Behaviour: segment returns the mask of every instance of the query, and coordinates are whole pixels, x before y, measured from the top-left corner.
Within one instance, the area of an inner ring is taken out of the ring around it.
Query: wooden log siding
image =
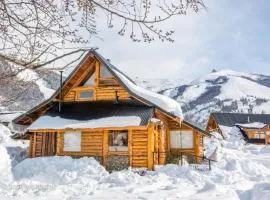
[[[64,151],[64,132],[60,132],[58,138],[59,138],[58,143],[58,151],[57,155],[66,156],[92,156],[103,157],[103,146],[104,134],[103,136],[104,131],[102,130],[88,130],[86,131],[81,131],[81,151],[77,152],[73,151]]]
[[[148,168],[148,159],[150,154],[152,155],[153,149],[149,155],[148,148],[149,143],[148,138],[148,131],[147,127],[140,127],[136,128],[120,129],[123,130],[128,130],[128,152],[109,152],[109,143],[108,138],[109,130],[119,130],[119,128],[107,129],[87,129],[81,131],[81,152],[67,152],[63,151],[64,147],[64,132],[60,131],[57,136],[57,155],[62,156],[96,156],[102,158],[103,162],[101,163],[106,167],[108,156],[115,155],[125,155],[129,156],[129,162],[130,166],[137,168],[137,167],[141,167]],[[150,145],[154,142],[150,141]]]
[[[124,100],[130,98],[130,96],[128,92],[121,86],[105,86],[103,87],[77,87],[72,89],[65,95],[64,100],[66,102],[80,101],[80,99],[78,99],[79,93],[79,92],[84,91],[93,91],[94,93],[94,95],[92,99],[89,99],[89,101],[111,100],[115,100],[116,98],[116,91],[120,100],[122,99]]]

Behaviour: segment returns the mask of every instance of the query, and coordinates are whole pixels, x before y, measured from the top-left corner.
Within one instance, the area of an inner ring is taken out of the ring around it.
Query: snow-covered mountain
[[[181,105],[186,118],[194,122],[203,126],[206,122],[210,113],[215,111],[230,112],[242,112],[244,113],[248,112],[259,113],[270,113],[270,76],[243,73],[230,70],[222,70],[220,71],[215,71],[197,79],[188,84],[180,85],[171,89],[159,91],[160,92],[177,100]]]
[[[133,78],[137,84],[145,88],[171,97],[177,100],[181,104],[185,118],[203,127],[206,123],[210,113],[215,111],[230,112],[246,112],[251,111],[255,113],[270,113],[270,76],[243,73],[230,70],[223,70],[219,71],[215,71],[199,78],[189,83],[185,83],[181,78],[177,79],[144,79],[137,77]],[[25,70],[8,79],[2,79],[0,74],[1,83],[0,92],[0,111],[13,110],[27,110],[38,104],[52,95],[55,89],[59,88],[59,74],[48,71],[37,71]],[[11,69],[9,64],[0,60],[0,73],[4,74]],[[11,67],[14,71],[14,66]]]
[[[59,75],[55,72],[50,71],[46,70],[33,71],[28,69],[21,71],[20,67],[12,65],[4,61],[0,61],[0,111],[11,111],[18,110],[22,111],[30,109],[44,100],[50,97],[55,90],[59,87]]]

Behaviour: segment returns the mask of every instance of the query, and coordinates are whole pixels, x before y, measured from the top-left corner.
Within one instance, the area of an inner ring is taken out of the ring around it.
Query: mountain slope
[[[44,100],[50,97],[55,90],[59,87],[59,75],[54,72],[46,70],[39,70],[33,71],[28,69],[21,71],[20,67],[12,65],[4,61],[0,61],[0,111],[11,111],[18,110],[22,111],[30,109]]]
[[[171,89],[160,91],[164,94],[176,99],[181,105],[186,118],[193,121],[198,124],[205,125],[210,113],[215,111],[222,112],[241,112],[245,113],[249,111],[256,113],[270,113],[270,76],[258,75],[238,72],[230,70],[221,70],[223,71],[213,72],[193,81],[189,84],[181,85]]]

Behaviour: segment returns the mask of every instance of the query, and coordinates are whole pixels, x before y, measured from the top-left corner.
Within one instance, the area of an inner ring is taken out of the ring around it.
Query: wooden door
[[[33,134],[30,139],[30,157],[50,156],[54,156],[56,153],[56,147],[57,141],[56,137],[57,133],[55,132],[42,133],[36,132],[38,133],[33,133]]]

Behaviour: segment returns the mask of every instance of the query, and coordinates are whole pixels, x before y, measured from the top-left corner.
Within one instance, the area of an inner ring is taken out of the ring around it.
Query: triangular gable
[[[66,94],[76,85],[78,86],[81,82],[77,81],[79,73],[87,74],[93,73],[91,66],[94,67],[95,63],[95,58],[99,61],[104,69],[102,73],[106,76],[109,75],[113,75],[121,85],[121,86],[125,88],[128,93],[134,98],[145,104],[155,107],[169,116],[175,119],[180,122],[180,119],[182,119],[182,114],[181,109],[178,103],[172,99],[162,95],[149,91],[138,86],[127,76],[114,66],[106,59],[99,54],[94,50],[90,50],[80,63],[63,83],[62,95],[64,96]],[[27,117],[31,120],[24,124],[28,125],[32,123],[35,119],[45,112],[52,106],[53,100],[59,98],[60,88],[52,95],[52,97],[24,114],[18,117],[13,121],[14,123],[23,124],[23,119],[24,121]],[[89,79],[88,80],[84,80],[86,84]],[[91,78],[91,76],[88,77]]]

